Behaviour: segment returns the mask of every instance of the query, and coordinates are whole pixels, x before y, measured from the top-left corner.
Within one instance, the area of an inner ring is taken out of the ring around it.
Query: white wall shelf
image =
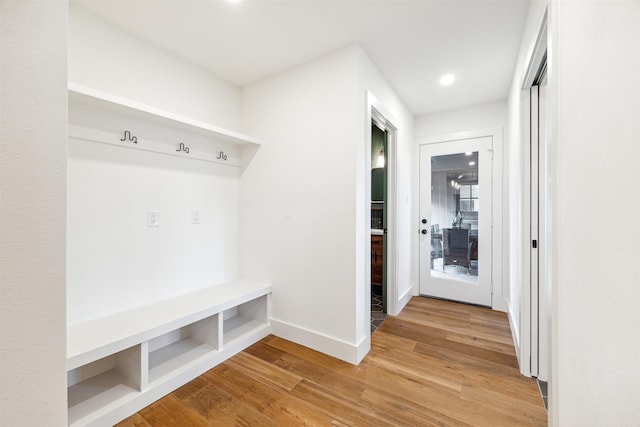
[[[74,83],[68,82],[70,117],[69,136],[84,141],[98,142],[128,148],[236,166],[241,166],[243,158],[248,158],[259,147],[259,143],[248,136],[153,107],[128,99]]]
[[[69,425],[109,425],[114,424],[208,370],[270,333],[268,310],[271,284],[238,279],[188,294],[69,327],[67,348],[69,417]],[[221,321],[224,317],[231,315],[229,319]]]

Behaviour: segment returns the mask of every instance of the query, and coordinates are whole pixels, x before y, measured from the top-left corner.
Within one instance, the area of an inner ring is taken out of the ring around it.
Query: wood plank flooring
[[[203,426],[531,426],[547,426],[547,415],[534,379],[520,377],[506,314],[485,309],[415,296],[398,317],[389,316],[373,335],[371,351],[358,367],[274,336],[269,336],[184,386],[118,424],[118,427]]]

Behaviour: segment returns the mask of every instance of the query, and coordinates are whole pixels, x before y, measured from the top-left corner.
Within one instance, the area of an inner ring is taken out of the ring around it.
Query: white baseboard
[[[354,344],[295,325],[276,319],[271,318],[272,333],[277,336],[297,343],[326,354],[356,365],[366,356],[370,349],[370,335],[365,336],[358,344]]]
[[[509,308],[508,301],[503,299],[497,298],[496,300],[492,301],[492,310],[507,313],[509,312]]]
[[[406,305],[409,302],[413,295],[413,286],[411,286],[402,294],[398,300],[397,305],[397,313],[395,314],[399,314]]]
[[[514,318],[514,314],[510,304],[507,301],[507,313],[510,325],[515,352],[517,357],[519,366],[521,366],[520,354],[521,352],[519,330],[516,324]]]

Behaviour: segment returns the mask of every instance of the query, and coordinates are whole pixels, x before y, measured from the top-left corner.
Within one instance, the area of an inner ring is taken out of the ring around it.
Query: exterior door
[[[420,294],[486,306],[491,306],[491,264],[492,242],[491,217],[492,197],[492,137],[469,139],[422,145],[420,151]]]

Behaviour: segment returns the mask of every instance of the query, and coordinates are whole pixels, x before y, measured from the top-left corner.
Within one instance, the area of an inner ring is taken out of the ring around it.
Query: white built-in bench
[[[269,312],[270,284],[239,279],[198,291],[69,327],[67,335],[67,354],[69,425],[93,425],[100,426],[113,425],[227,359],[270,333]]]

